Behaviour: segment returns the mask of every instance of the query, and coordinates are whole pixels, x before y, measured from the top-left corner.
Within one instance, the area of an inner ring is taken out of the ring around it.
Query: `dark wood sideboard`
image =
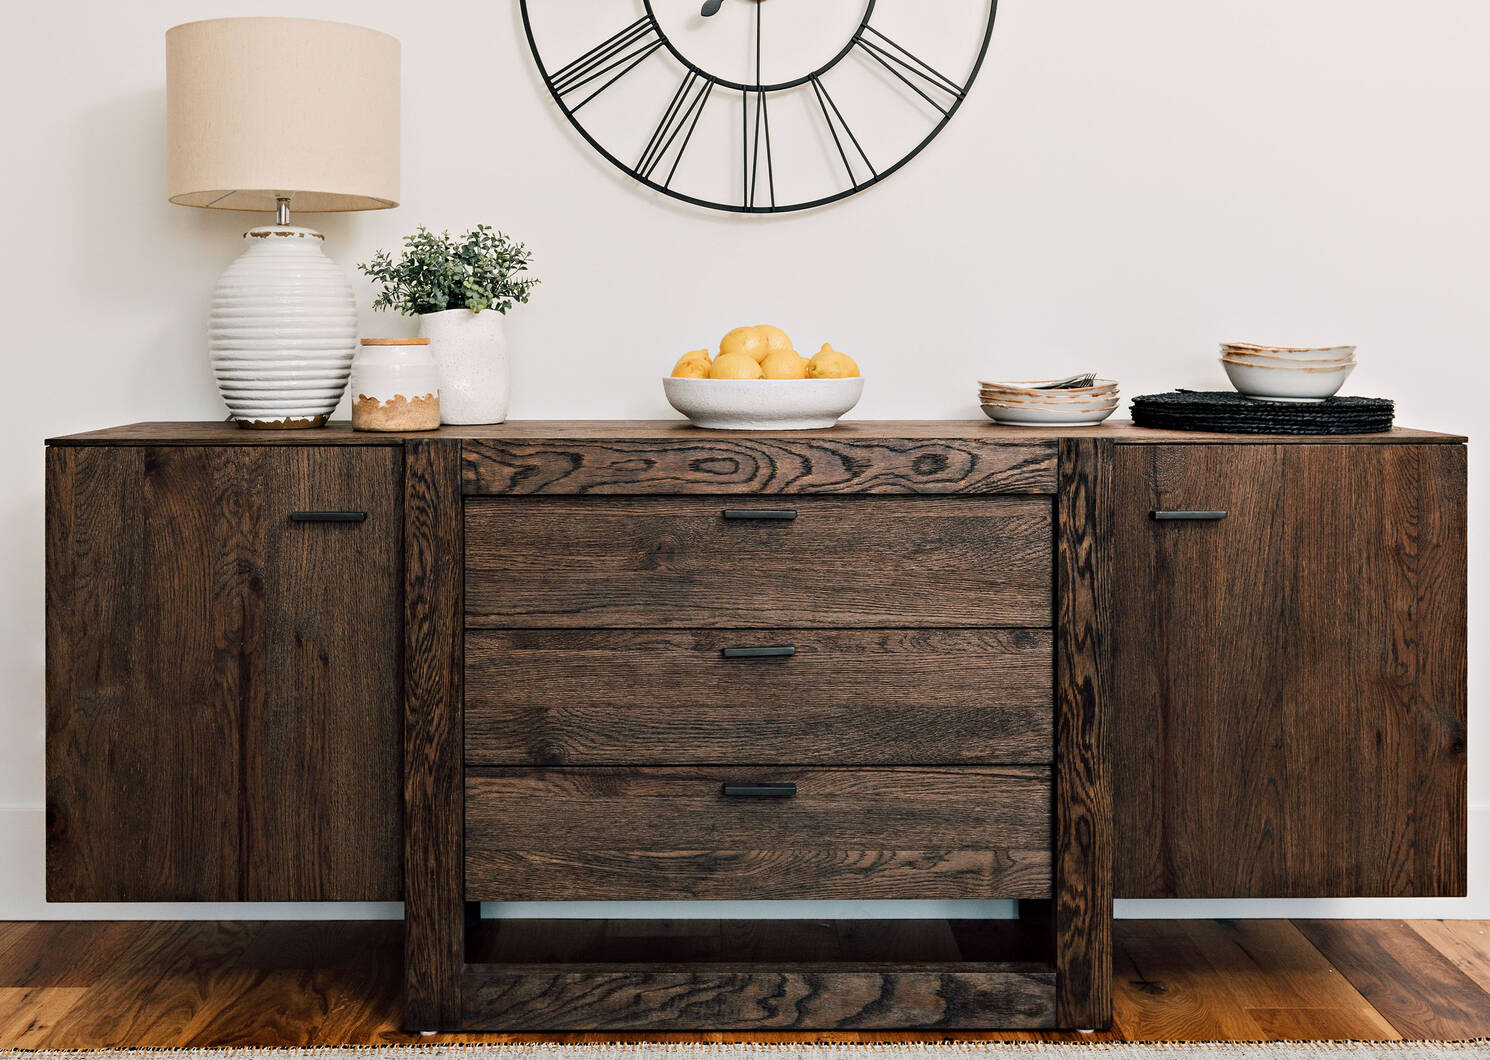
[[[970,422],[857,422],[824,432],[734,433],[619,422],[519,422],[400,436],[329,430],[250,433],[220,424],[148,423],[49,440],[47,452],[47,893],[50,901],[404,900],[406,1026],[418,1030],[1104,1027],[1110,1019],[1112,898],[1463,895],[1466,887],[1466,449],[1463,438],[1417,431],[1333,438],[1177,434],[1118,425],[1050,432]],[[1017,899],[1016,920],[724,921],[481,920],[482,900],[809,899]]]

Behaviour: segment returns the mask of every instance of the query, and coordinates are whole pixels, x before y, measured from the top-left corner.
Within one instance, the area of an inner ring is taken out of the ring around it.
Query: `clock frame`
[[[638,18],[584,52],[551,69],[535,37],[530,7],[565,0],[519,0],[525,35],[543,82],[570,124],[598,154],[642,185],[680,201],[720,211],[749,214],[785,213],[823,207],[875,186],[914,159],[946,126],[965,100],[988,55],[998,0],[966,0],[986,9],[976,53],[963,81],[946,75],[876,28],[873,21],[877,0],[866,0],[864,13],[851,37],[831,59],[803,75],[773,83],[760,83],[763,0],[744,0],[755,5],[756,83],[744,82],[707,71],[690,59],[665,32],[650,0],[637,0]],[[874,62],[930,108],[928,131],[907,151],[877,165],[856,134],[822,78],[857,53]],[[843,185],[837,192],[796,201],[777,196],[770,117],[771,98],[809,85],[834,149],[827,153]],[[650,138],[634,163],[623,160],[583,124],[579,112],[661,51],[681,70],[681,80],[660,117],[645,111],[639,120],[653,124]],[[672,184],[705,109],[716,93],[737,96],[741,119],[738,200],[724,201],[690,193]]]

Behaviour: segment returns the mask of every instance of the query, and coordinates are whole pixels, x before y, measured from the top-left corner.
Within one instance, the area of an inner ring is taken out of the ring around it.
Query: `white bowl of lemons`
[[[712,357],[707,349],[695,350],[680,358],[671,376],[663,379],[665,396],[671,405],[699,428],[735,430],[801,430],[830,428],[860,400],[864,383],[855,360],[825,343],[813,358],[799,356],[785,332],[768,324],[733,329],[721,339],[718,356]]]

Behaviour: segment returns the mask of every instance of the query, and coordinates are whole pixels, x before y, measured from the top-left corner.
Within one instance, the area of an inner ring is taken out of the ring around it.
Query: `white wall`
[[[1397,399],[1400,423],[1468,434],[1490,400],[1486,318],[1490,234],[1484,106],[1490,95],[1490,6],[1471,0],[1277,0],[1004,0],[987,65],[962,113],[922,156],[882,186],[821,212],[784,218],[738,218],[683,207],[639,189],[589,152],[550,104],[525,49],[514,0],[303,0],[292,13],[375,25],[404,41],[404,205],[393,212],[322,218],[331,253],[348,268],[422,222],[441,228],[491,221],[530,242],[544,281],[532,305],[512,313],[516,417],[669,417],[656,379],[682,350],[713,343],[729,324],[771,319],[811,346],[827,339],[858,357],[870,381],[858,416],[970,417],[973,379],[1057,373],[1091,366],[1121,380],[1127,394],[1222,384],[1214,356],[1218,339],[1359,342],[1361,363],[1348,391]],[[6,558],[0,617],[0,918],[79,915],[41,902],[43,735],[42,438],[134,420],[221,417],[202,347],[208,291],[234,255],[246,216],[173,207],[164,201],[163,30],[195,17],[288,12],[214,0],[18,4],[6,18],[13,45],[0,69],[6,106],[1,290],[8,291],[0,523]],[[1490,915],[1490,776],[1480,767],[1470,782],[1475,815],[1470,900],[1417,902],[1123,903],[1126,914]],[[1490,756],[1483,637],[1476,634],[1471,669],[1471,762]],[[1471,626],[1482,631],[1490,588],[1477,556],[1471,563]],[[1471,469],[1471,523],[1478,542],[1489,482],[1479,459]],[[409,322],[363,314],[368,333],[395,333]],[[187,915],[186,908],[133,907],[129,915]]]

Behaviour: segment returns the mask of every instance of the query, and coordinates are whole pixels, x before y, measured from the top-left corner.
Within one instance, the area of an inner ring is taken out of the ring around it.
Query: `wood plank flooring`
[[[409,1042],[536,1040],[528,1037],[488,1035],[421,1037],[401,1033],[400,923],[39,922],[0,924],[0,1047],[53,1048],[356,1044]],[[1456,921],[1118,921],[1115,926],[1115,1021],[1112,1030],[1082,1040],[1205,1040],[1461,1038],[1490,1036],[1490,922]],[[770,1035],[560,1035],[538,1040],[847,1041],[926,1040],[925,1034],[822,1033]],[[1076,1034],[937,1034],[936,1039],[1074,1039]]]

